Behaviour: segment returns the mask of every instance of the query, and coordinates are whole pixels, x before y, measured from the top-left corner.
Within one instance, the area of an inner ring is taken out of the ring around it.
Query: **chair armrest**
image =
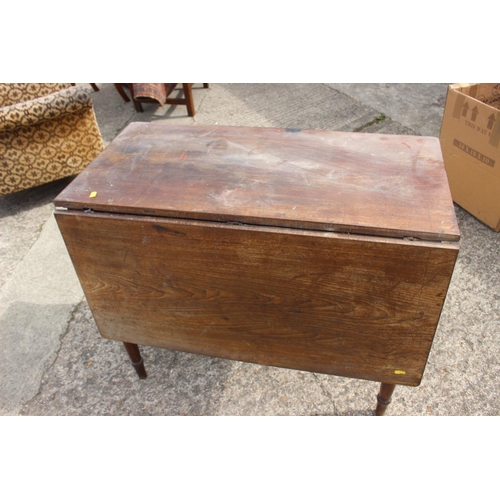
[[[79,87],[72,87],[49,95],[28,101],[0,108],[0,133],[15,130],[21,127],[30,126],[50,120],[56,119],[62,116],[78,112],[86,108],[92,108],[92,102],[90,90]]]

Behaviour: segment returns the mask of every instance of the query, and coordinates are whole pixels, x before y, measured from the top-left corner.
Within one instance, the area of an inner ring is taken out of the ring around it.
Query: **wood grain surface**
[[[388,238],[342,235],[328,232],[134,216],[59,211],[56,218],[101,334],[110,339],[262,364],[405,385],[418,385],[421,380],[451,276],[458,250],[458,244],[407,241]]]
[[[459,235],[438,139],[431,137],[423,137],[286,129],[188,125],[183,126],[162,122],[149,123],[131,123],[106,149],[55,201],[57,206],[73,209],[91,209],[102,212],[161,216],[199,220],[248,223],[260,225],[399,237],[413,237],[434,241],[458,241]]]

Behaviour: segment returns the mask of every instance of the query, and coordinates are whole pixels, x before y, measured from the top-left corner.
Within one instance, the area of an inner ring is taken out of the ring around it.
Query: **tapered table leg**
[[[138,345],[131,343],[123,342],[125,348],[130,358],[132,366],[134,367],[140,379],[145,379],[147,376],[143,361]]]
[[[377,398],[377,406],[375,412],[376,416],[382,416],[384,415],[388,405],[391,403],[391,397],[396,386],[395,384],[381,383],[379,395],[378,393]]]

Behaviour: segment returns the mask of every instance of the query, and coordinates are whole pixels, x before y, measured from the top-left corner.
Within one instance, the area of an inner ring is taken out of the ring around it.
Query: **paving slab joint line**
[[[389,116],[384,113],[373,108],[378,114],[376,117],[370,121],[354,129],[353,132],[361,132],[365,129],[373,125],[380,123],[384,121],[390,121],[408,129],[412,135],[421,136],[422,134],[396,120],[394,120]],[[323,84],[324,86],[357,102],[360,106],[364,106],[365,104],[355,97],[348,94],[347,93],[337,89],[335,89],[326,84]],[[435,105],[439,107],[439,104],[431,103]]]
[[[42,390],[47,383],[46,377],[57,361],[61,350],[63,345],[63,341],[69,332],[71,323],[75,320],[75,316],[77,311],[81,305],[86,301],[85,297],[72,307],[71,313],[65,327],[64,331],[61,335],[59,339],[60,344],[57,350],[53,361],[44,371],[40,379],[41,380],[40,385],[35,395],[28,400],[23,403],[19,412],[19,415],[22,415],[22,408],[27,406],[41,394]]]
[[[355,97],[352,96],[340,90],[334,88],[324,83],[323,82],[323,86],[336,93],[341,94],[346,97],[350,100],[352,100],[359,104],[359,106],[367,106]],[[382,113],[369,106],[371,108],[375,110],[380,115],[384,115],[386,119],[387,118],[389,118],[383,113]]]
[[[387,117],[384,113],[380,113],[379,115],[373,118],[373,119],[358,127],[353,130],[355,132],[360,132],[366,128],[372,125],[380,123],[388,119],[390,117]]]
[[[316,373],[312,373],[313,377],[320,388],[322,393],[330,400],[333,406],[333,415],[338,416],[338,412],[334,399],[333,395],[324,387]]]

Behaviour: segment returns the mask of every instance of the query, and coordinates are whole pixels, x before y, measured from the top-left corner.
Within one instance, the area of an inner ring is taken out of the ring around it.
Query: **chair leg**
[[[116,89],[125,102],[130,102],[130,100],[123,88],[122,84],[118,83],[114,83],[114,85]]]
[[[141,103],[134,98],[133,85],[134,84],[130,83],[128,85],[132,100],[135,108],[137,112],[143,112],[143,109]]]
[[[209,88],[209,84],[207,83],[203,83],[203,87],[205,88]]]
[[[192,84],[188,83],[183,83],[182,86],[183,86],[183,90],[184,96],[186,100],[186,104],[188,112],[188,115],[192,117],[195,115],[195,111],[193,99],[192,94]]]

